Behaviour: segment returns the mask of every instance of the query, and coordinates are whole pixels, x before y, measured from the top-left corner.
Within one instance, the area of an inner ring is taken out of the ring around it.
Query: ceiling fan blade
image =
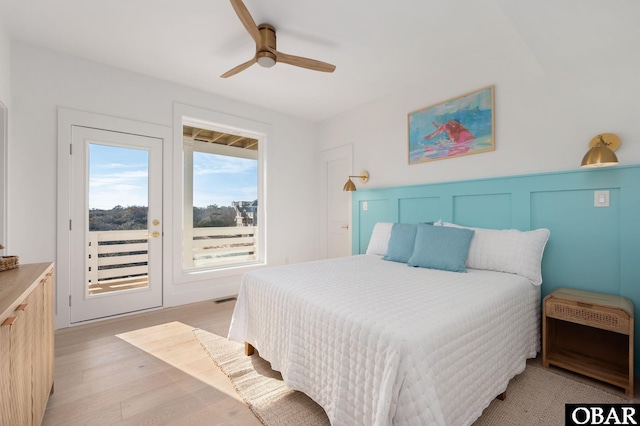
[[[237,15],[242,23],[256,43],[256,45],[262,45],[262,39],[260,33],[256,24],[248,10],[242,1],[243,0],[230,0],[233,7]]]
[[[244,63],[237,66],[232,69],[221,75],[221,78],[227,78],[236,74],[246,69],[252,65],[257,62],[257,58],[254,56],[252,59]]]
[[[273,49],[268,49],[275,54],[278,62],[286,63],[292,65],[318,71],[331,73],[336,69],[335,65],[307,58],[282,53]]]

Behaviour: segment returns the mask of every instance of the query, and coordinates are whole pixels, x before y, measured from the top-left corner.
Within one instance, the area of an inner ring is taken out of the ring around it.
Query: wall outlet
[[[597,207],[609,207],[610,203],[610,195],[608,190],[605,190],[601,191],[594,191],[594,206]]]

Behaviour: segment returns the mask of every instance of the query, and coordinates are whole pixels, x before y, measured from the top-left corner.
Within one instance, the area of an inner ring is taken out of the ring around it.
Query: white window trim
[[[267,265],[267,249],[265,244],[268,225],[266,212],[268,202],[265,197],[266,191],[266,146],[271,130],[271,125],[240,117],[226,114],[202,108],[174,102],[173,115],[173,150],[173,193],[175,202],[173,206],[173,244],[172,253],[174,277],[173,284],[184,284],[214,278],[236,276],[248,271],[261,268]],[[258,223],[263,225],[258,227],[258,251],[260,259],[252,263],[202,269],[184,270],[182,266],[182,240],[184,207],[182,201],[184,197],[184,185],[183,124],[207,128],[213,127],[217,130],[258,139],[261,147],[258,151],[258,197],[260,204],[258,215]]]

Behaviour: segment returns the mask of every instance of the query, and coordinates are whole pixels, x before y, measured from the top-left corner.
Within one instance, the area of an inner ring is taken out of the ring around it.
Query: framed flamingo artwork
[[[409,164],[413,164],[491,151],[495,150],[494,131],[494,86],[489,86],[479,90],[459,96],[437,104],[412,112],[408,114]]]

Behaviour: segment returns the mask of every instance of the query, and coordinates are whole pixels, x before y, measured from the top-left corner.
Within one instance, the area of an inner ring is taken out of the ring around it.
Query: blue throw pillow
[[[386,254],[382,259],[398,262],[407,263],[413,252],[417,228],[417,224],[406,224],[394,223],[391,232]]]
[[[474,231],[469,229],[435,226],[419,224],[417,229],[414,247],[414,251],[408,262],[408,266],[413,266],[457,272],[467,272],[465,265],[469,250],[469,246],[474,233]]]

